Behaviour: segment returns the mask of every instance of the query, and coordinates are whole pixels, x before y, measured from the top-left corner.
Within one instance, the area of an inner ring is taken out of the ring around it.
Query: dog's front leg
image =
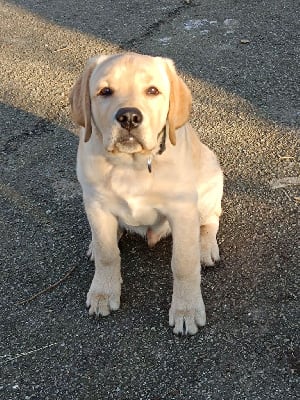
[[[85,206],[92,232],[92,241],[93,255],[95,263],[95,273],[87,297],[87,307],[89,307],[89,314],[98,316],[100,315],[105,316],[110,314],[110,311],[119,309],[120,304],[121,284],[120,257],[117,239],[118,221],[113,215],[102,210],[97,203],[85,202]]]
[[[200,285],[201,281],[200,250],[199,241],[200,227],[198,210],[189,210],[188,213],[182,214],[182,212],[177,214],[170,222],[172,228],[173,244],[172,264],[173,278],[173,291],[172,302],[169,314],[169,324],[174,327],[174,334],[195,334],[198,330],[198,326],[204,326],[206,321],[205,308],[202,297]]]

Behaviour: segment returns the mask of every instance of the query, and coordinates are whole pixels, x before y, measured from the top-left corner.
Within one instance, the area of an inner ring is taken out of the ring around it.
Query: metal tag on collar
[[[147,165],[149,173],[153,172],[152,171],[152,156],[151,154],[148,158],[147,163]]]

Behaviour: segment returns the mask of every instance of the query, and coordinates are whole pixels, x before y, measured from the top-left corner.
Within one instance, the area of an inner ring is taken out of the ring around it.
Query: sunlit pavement
[[[299,48],[296,41],[299,16],[294,1],[255,2],[219,1],[96,1],[21,1],[0,2],[1,28],[0,86],[1,100],[1,237],[2,247],[0,397],[4,399],[149,399],[153,400],[168,399],[254,399],[295,399],[299,389],[299,326],[297,309],[299,250]],[[194,337],[176,338],[168,324],[168,310],[171,299],[172,278],[170,269],[171,239],[164,240],[150,251],[142,238],[125,235],[120,242],[123,280],[121,309],[107,318],[97,320],[89,318],[85,308],[85,297],[93,272],[93,266],[86,258],[90,235],[75,174],[76,138],[69,114],[67,93],[89,56],[111,52],[130,50],[173,58],[180,72],[193,92],[194,99],[192,121],[202,139],[217,153],[225,173],[225,189],[220,234],[221,263],[217,266],[203,271],[202,287],[207,313],[207,325]]]

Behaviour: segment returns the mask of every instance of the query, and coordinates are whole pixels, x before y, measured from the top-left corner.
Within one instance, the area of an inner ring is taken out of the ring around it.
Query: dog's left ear
[[[176,143],[176,129],[180,127],[186,123],[189,119],[192,101],[192,98],[190,90],[176,72],[175,67],[173,61],[169,59],[165,59],[167,72],[170,83],[170,89],[169,110],[168,115],[169,131],[169,135],[170,141],[174,146]]]

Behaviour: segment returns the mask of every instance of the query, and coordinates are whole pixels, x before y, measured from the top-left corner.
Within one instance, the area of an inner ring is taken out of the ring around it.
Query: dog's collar
[[[166,149],[166,139],[168,132],[169,128],[168,123],[167,121],[166,124],[162,130],[158,135],[158,137],[161,137],[159,145],[159,149],[155,155],[161,155]],[[147,167],[150,174],[152,171],[152,160],[154,156],[152,153],[148,158],[147,161]]]

